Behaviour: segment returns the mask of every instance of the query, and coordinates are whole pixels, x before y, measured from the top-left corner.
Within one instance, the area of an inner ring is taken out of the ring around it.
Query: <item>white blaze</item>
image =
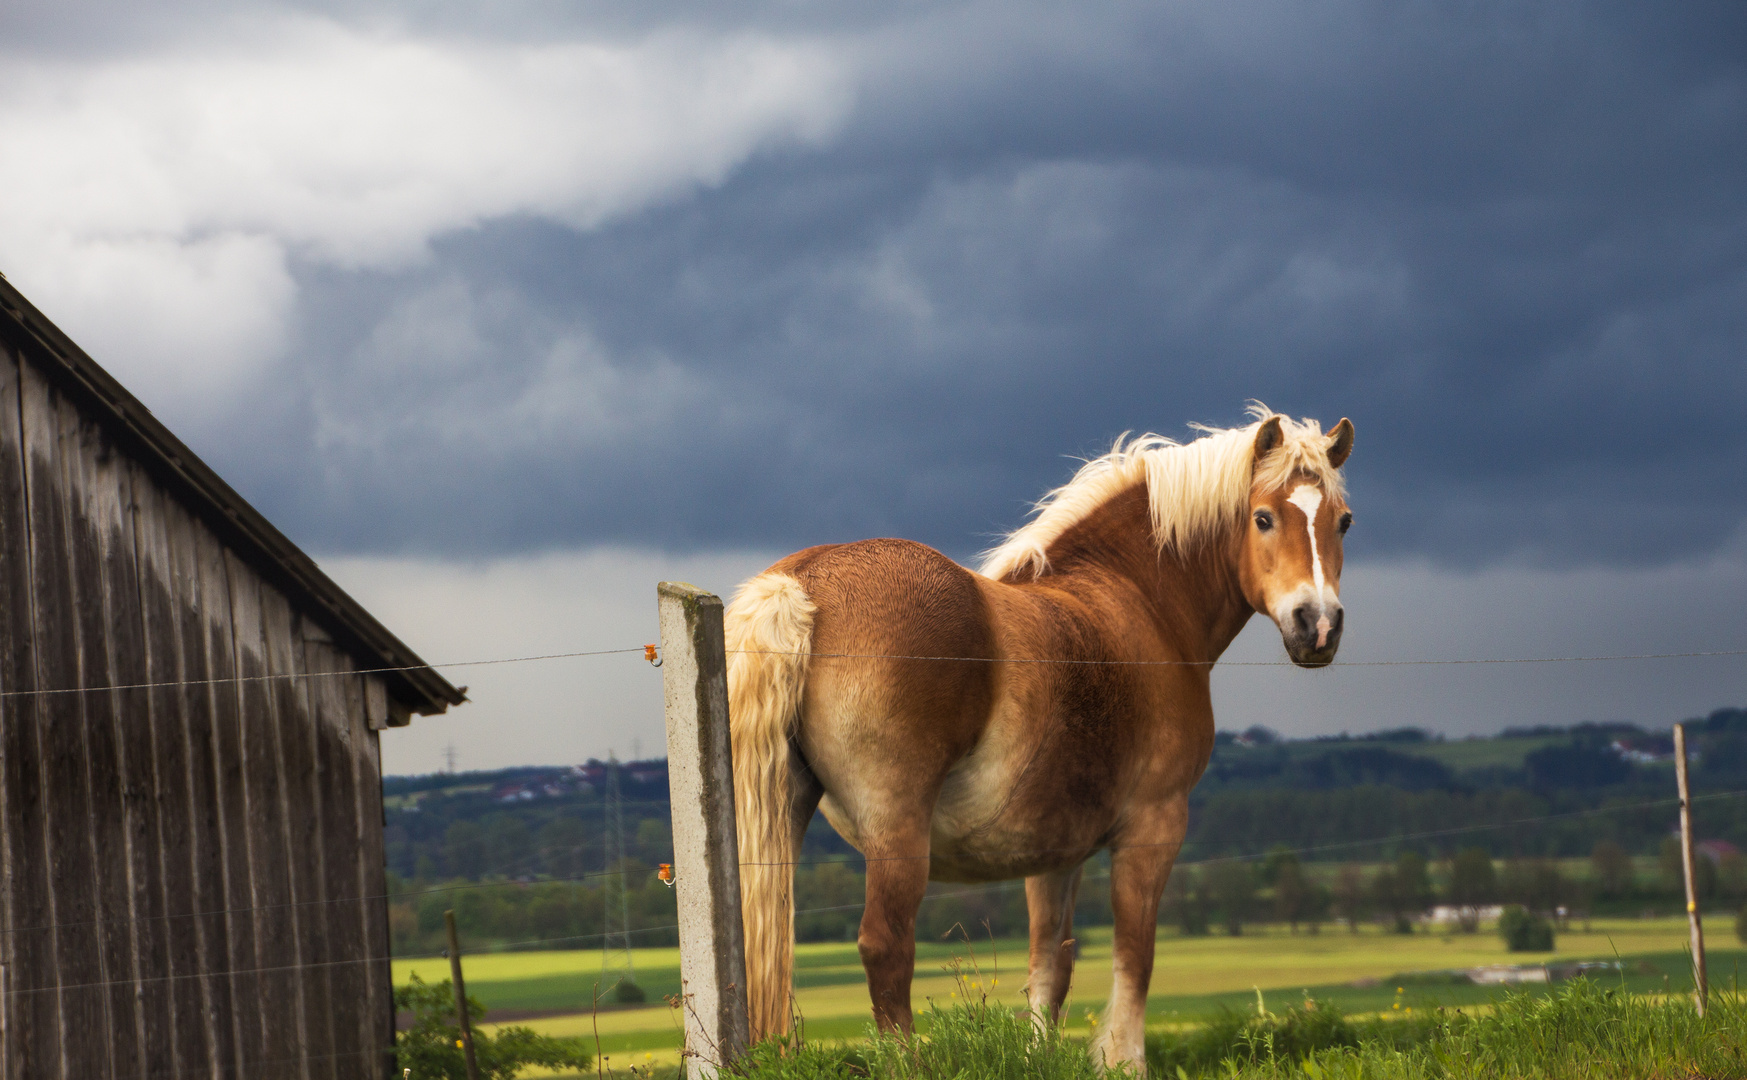
[[[1325,581],[1315,534],[1315,519],[1323,497],[1319,488],[1311,485],[1299,485],[1287,500],[1304,512],[1307,520],[1307,531],[1311,552],[1313,581],[1319,603],[1323,602]]]
[[[1327,637],[1332,627],[1326,613],[1327,596],[1325,590],[1325,580],[1315,533],[1315,520],[1323,498],[1322,492],[1315,485],[1299,485],[1286,500],[1296,506],[1305,514],[1312,562],[1313,583],[1319,608],[1321,612],[1317,624],[1318,635],[1317,648],[1326,646]]]

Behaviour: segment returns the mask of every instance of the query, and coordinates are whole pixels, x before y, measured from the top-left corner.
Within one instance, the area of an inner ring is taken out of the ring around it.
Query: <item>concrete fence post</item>
[[[727,694],[722,600],[685,582],[662,582],[657,587],[678,916],[687,1077],[712,1077],[746,1050],[749,1041],[744,944]]]

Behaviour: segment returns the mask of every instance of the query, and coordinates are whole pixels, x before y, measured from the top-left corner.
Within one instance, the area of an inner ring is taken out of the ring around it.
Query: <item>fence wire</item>
[[[293,672],[201,679],[163,680],[107,685],[2,690],[0,699],[218,686],[416,672],[440,673],[438,669],[479,667],[615,655],[645,654],[649,646],[630,647],[319,672]],[[1299,666],[1291,661],[1197,660],[1126,660],[1010,657],[975,657],[911,654],[849,653],[767,650],[727,650],[728,654],[804,656],[815,659],[865,659],[994,664],[1135,667],[1191,667],[1290,668]],[[1483,658],[1428,658],[1334,661],[1319,670],[1386,667],[1556,664],[1740,657],[1747,656],[1747,649],[1655,653]]]

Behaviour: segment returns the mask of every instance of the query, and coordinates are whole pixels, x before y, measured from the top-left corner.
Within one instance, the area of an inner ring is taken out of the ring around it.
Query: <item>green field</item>
[[[1399,753],[1436,760],[1456,772],[1479,768],[1522,768],[1526,755],[1544,746],[1568,744],[1570,736],[1493,737],[1409,743],[1380,743]],[[1325,745],[1312,742],[1306,745]]]
[[[383,796],[384,809],[403,809],[416,806],[422,800],[433,795],[445,797],[472,794],[483,794],[492,790],[492,785],[488,783],[458,785],[433,791],[420,791],[404,794]]]
[[[1555,954],[1508,954],[1495,934],[1387,934],[1371,929],[1291,935],[1283,928],[1261,927],[1236,938],[1217,936],[1181,938],[1162,929],[1148,1010],[1150,1021],[1165,1026],[1204,1018],[1224,1007],[1253,1008],[1259,989],[1272,1008],[1298,1003],[1306,993],[1355,1013],[1485,1003],[1499,990],[1456,982],[1435,973],[1488,964],[1624,959],[1626,987],[1637,992],[1682,992],[1691,988],[1683,918],[1601,920],[1560,933]],[[515,1020],[550,1034],[599,1036],[602,1051],[620,1065],[674,1060],[680,1038],[678,1017],[661,999],[679,990],[677,949],[635,950],[632,963],[652,1005],[589,1009],[596,985],[604,997],[612,978],[603,979],[599,951],[496,953],[467,957],[468,990],[493,1010],[490,1020]],[[797,997],[810,1037],[857,1037],[868,1023],[868,1002],[861,968],[854,944],[808,944],[797,949]],[[1019,1006],[1025,978],[1025,942],[1006,941],[919,945],[915,997],[919,1010],[930,999],[949,1005],[959,989],[948,967],[956,960],[973,970],[972,990],[1007,1005]],[[1084,1032],[1110,989],[1110,931],[1108,927],[1086,929],[1069,1009],[1069,1031]],[[1713,983],[1727,987],[1746,959],[1724,919],[1712,919],[1709,956]],[[448,978],[446,960],[395,961],[397,984],[416,971],[429,982]]]
[[[1382,748],[1398,754],[1435,760],[1458,774],[1468,770],[1491,768],[1521,769],[1527,755],[1543,747],[1570,745],[1572,737],[1568,734],[1503,737],[1493,736],[1423,741],[1295,740],[1270,745],[1263,752],[1285,755],[1294,760],[1314,758],[1330,752],[1361,747]],[[1247,751],[1224,749],[1221,754],[1242,755]],[[1672,775],[1672,764],[1661,766]]]
[[[1362,747],[1383,748],[1395,753],[1435,760],[1457,773],[1480,768],[1522,768],[1527,754],[1546,746],[1570,744],[1570,735],[1546,735],[1513,737],[1496,736],[1424,741],[1376,741],[1296,740],[1275,744],[1267,748],[1267,752],[1285,754],[1294,759],[1314,758],[1332,751]]]

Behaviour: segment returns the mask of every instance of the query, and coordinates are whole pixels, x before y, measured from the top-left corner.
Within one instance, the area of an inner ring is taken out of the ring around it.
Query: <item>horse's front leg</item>
[[[885,837],[866,846],[867,866],[866,904],[857,943],[865,970],[876,1023],[881,1031],[898,1031],[908,1034],[912,1029],[911,988],[915,959],[915,923],[929,880],[929,840],[925,821],[920,828]]]
[[[1060,1021],[1062,1006],[1070,987],[1074,962],[1074,947],[1071,940],[1073,909],[1083,866],[1026,878],[1026,895],[1030,927],[1028,1002],[1034,1025],[1042,1028]]]
[[[1144,1049],[1145,1011],[1155,952],[1158,906],[1182,839],[1187,807],[1171,829],[1152,831],[1147,838],[1131,838],[1112,850],[1111,897],[1114,921],[1113,980],[1111,996],[1094,1047],[1094,1058],[1107,1067],[1126,1062],[1142,1076],[1146,1070]]]

